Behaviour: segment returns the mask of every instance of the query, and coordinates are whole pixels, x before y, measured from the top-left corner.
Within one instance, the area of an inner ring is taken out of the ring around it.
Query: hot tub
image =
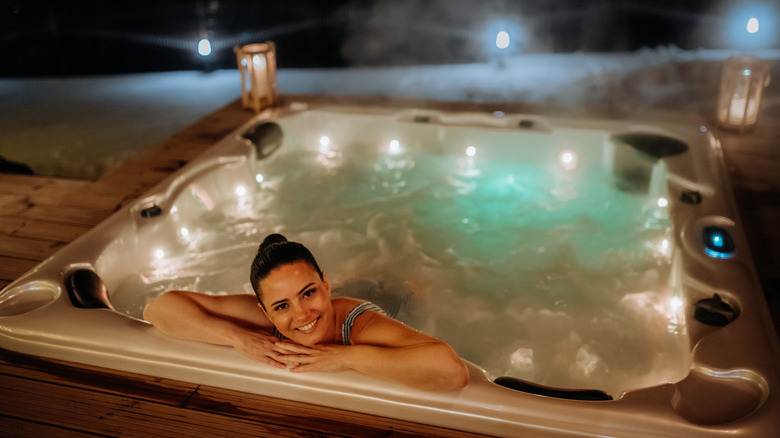
[[[0,292],[0,347],[14,351],[494,435],[765,436],[780,427],[777,365],[778,347],[726,179],[718,140],[704,127],[489,113],[460,113],[431,110],[298,104],[262,113],[167,180]],[[168,338],[140,318],[144,303],[168,289],[186,289],[215,294],[249,293],[248,268],[260,240],[273,231],[308,245],[340,293],[374,300],[408,325],[449,342],[469,364],[472,382],[460,392],[424,393],[350,372],[335,374],[294,374],[248,360],[230,348]]]

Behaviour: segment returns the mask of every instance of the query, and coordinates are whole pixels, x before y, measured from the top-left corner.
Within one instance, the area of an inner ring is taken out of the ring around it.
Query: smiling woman
[[[272,234],[265,238],[252,265],[251,282],[258,299],[249,295],[212,296],[183,291],[168,292],[150,302],[144,310],[144,318],[166,334],[175,337],[234,347],[249,358],[295,372],[339,372],[352,369],[367,375],[426,390],[441,391],[460,389],[468,383],[468,372],[466,366],[450,346],[390,318],[377,305],[352,298],[332,298],[330,283],[307,248],[278,234]]]

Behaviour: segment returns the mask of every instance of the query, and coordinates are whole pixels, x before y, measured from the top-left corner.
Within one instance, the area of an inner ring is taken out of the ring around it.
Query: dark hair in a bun
[[[257,254],[253,260],[250,272],[250,283],[258,299],[263,307],[259,285],[260,281],[267,277],[271,271],[278,267],[299,261],[303,261],[309,264],[319,275],[322,280],[323,276],[322,272],[310,251],[303,245],[297,242],[288,241],[282,234],[275,233],[267,236],[260,245]]]

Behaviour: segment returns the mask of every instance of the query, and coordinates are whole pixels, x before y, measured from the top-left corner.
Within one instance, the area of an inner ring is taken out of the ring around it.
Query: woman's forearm
[[[421,333],[399,322],[373,312],[368,312],[362,319],[355,322],[352,331],[352,345],[323,345],[305,346],[287,342],[277,343],[277,350],[285,354],[287,360],[296,364],[289,369],[294,372],[337,372],[351,369],[370,376],[387,380],[423,390],[444,391],[462,388],[468,383],[469,373],[465,364],[451,347],[444,342]]]
[[[232,321],[217,317],[188,296],[186,292],[173,291],[164,294],[148,303],[143,312],[144,319],[166,334],[173,337],[210,343],[219,345],[236,346],[242,336],[242,332],[246,330]]]
[[[434,391],[442,391],[460,389],[468,383],[469,376],[467,367],[448,344],[440,342],[402,347],[384,347],[368,345],[360,345],[345,347],[343,358],[345,366],[367,375],[392,381],[419,389]]]
[[[284,356],[274,349],[277,339],[272,333],[270,328],[265,326],[258,320],[247,320],[247,315],[234,311],[233,315],[219,312],[219,306],[227,304],[223,298],[217,304],[208,298],[190,292],[171,291],[150,302],[144,310],[144,318],[165,333],[172,337],[234,347],[239,353],[249,358],[281,369],[295,364],[284,360]],[[216,308],[207,308],[208,304]],[[233,300],[244,300],[240,297]],[[254,314],[248,317],[255,318]],[[249,304],[251,300],[245,300]]]

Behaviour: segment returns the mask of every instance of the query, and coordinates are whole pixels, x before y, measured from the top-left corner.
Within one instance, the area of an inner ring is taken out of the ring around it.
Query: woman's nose
[[[294,318],[296,321],[305,322],[307,321],[311,313],[309,308],[305,305],[299,305],[294,307]]]

